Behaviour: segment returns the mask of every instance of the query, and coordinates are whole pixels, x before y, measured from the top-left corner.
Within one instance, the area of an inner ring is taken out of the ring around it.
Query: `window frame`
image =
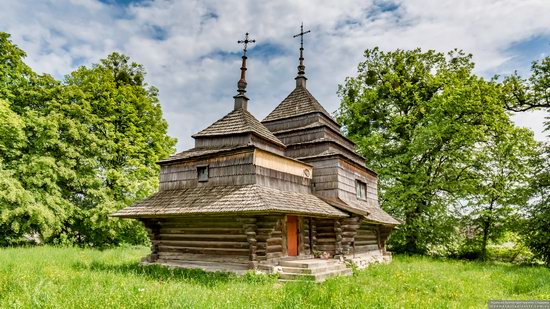
[[[355,185],[356,193],[356,198],[360,200],[366,200],[367,198],[367,185],[365,182],[356,179]],[[359,193],[363,193],[362,195]]]
[[[207,165],[198,165],[196,166],[197,176],[198,182],[208,182],[209,178],[209,166]],[[201,170],[205,171],[205,173],[201,173]]]

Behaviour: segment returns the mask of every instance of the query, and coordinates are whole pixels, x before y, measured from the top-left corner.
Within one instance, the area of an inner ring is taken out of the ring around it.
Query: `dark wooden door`
[[[297,217],[293,216],[287,216],[287,250],[288,256],[297,256],[298,254],[298,222]]]

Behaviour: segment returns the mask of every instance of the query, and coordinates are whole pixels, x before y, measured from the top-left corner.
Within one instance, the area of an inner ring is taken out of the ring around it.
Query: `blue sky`
[[[236,43],[247,31],[258,42],[249,48],[248,91],[250,111],[261,120],[293,89],[300,41],[292,38],[303,20],[306,29],[313,31],[305,37],[305,62],[309,89],[330,112],[338,108],[337,86],[348,76],[353,75],[365,49],[378,46],[384,50],[422,48],[445,52],[457,47],[473,54],[477,73],[486,77],[510,74],[516,70],[523,74],[528,74],[530,62],[548,55],[550,39],[550,0],[463,0],[353,1],[345,0],[335,1],[295,0],[262,2],[247,0],[238,1],[68,0],[33,1],[29,0],[5,0],[0,11],[0,30],[12,34],[12,40],[28,53],[27,63],[37,71],[51,74],[60,79],[80,65],[91,65],[115,50],[128,55],[133,60],[144,65],[148,73],[147,81],[159,89],[165,117],[169,124],[169,134],[178,138],[178,151],[192,146],[191,135],[231,111],[239,73],[241,47]],[[543,111],[514,116],[518,124],[533,129],[538,139],[545,139],[542,131]]]

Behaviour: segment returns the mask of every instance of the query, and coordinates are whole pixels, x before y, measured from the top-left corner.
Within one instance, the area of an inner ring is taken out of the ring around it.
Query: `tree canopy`
[[[512,192],[504,189],[523,186],[499,173],[498,168],[505,168],[509,173],[533,155],[536,143],[531,133],[515,128],[504,108],[502,85],[495,79],[486,80],[473,74],[474,65],[470,55],[458,50],[451,51],[447,55],[433,51],[424,52],[419,49],[408,51],[400,50],[385,52],[376,48],[365,51],[365,60],[359,64],[357,76],[348,78],[338,91],[342,99],[337,119],[344,127],[349,137],[356,142],[368,165],[379,173],[382,206],[405,223],[392,235],[391,244],[394,250],[416,253],[427,253],[443,246],[449,251],[454,239],[461,233],[459,223],[466,213],[475,214],[479,226],[487,225],[487,217],[494,218],[496,210],[490,206],[492,200],[498,199],[501,211],[510,206],[519,207],[519,200],[512,201]],[[511,160],[521,162],[510,168]],[[528,171],[521,176],[529,176]],[[487,194],[499,191],[496,195]]]
[[[146,73],[142,66],[131,62],[127,56],[115,52],[91,67],[81,67],[67,76],[64,81],[58,81],[50,76],[36,74],[22,61],[26,54],[9,41],[9,35],[1,33],[0,40],[0,119],[6,119],[0,126],[0,148],[0,232],[7,243],[17,241],[23,235],[39,235],[44,241],[77,243],[98,246],[124,242],[139,243],[145,239],[142,227],[134,222],[108,217],[111,213],[151,194],[156,188],[158,180],[158,166],[154,163],[174,152],[175,139],[167,137],[167,123],[163,118],[156,88],[148,86],[144,81]]]

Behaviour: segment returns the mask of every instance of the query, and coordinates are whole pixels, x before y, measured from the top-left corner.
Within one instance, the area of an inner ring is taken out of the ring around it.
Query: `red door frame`
[[[287,216],[287,255],[290,256],[298,256],[298,220],[296,216]]]

